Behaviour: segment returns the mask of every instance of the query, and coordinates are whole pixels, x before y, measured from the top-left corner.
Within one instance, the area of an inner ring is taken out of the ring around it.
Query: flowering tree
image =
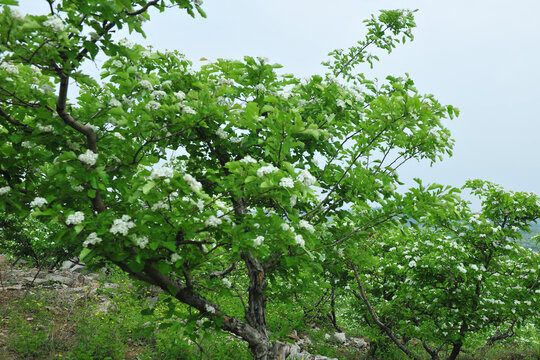
[[[540,255],[519,245],[518,241],[523,231],[529,231],[530,223],[538,220],[540,213],[540,201],[534,194],[505,192],[490,182],[476,180],[467,182],[466,188],[482,198],[482,211],[477,213],[470,210],[467,202],[457,199],[449,206],[456,211],[435,212],[409,214],[409,220],[418,220],[422,227],[403,227],[379,237],[370,249],[374,255],[385,253],[375,264],[361,264],[351,259],[351,268],[354,273],[354,295],[367,307],[373,322],[397,344],[399,348],[413,358],[422,359],[402,339],[419,339],[432,359],[439,359],[443,351],[448,354],[448,359],[455,359],[472,334],[484,336],[486,346],[514,335],[515,328],[537,316],[540,305],[540,282],[537,272],[540,268]]]
[[[143,34],[141,25],[151,8],[181,7],[193,16],[195,10],[204,16],[199,3],[186,0],[82,1],[50,2],[50,15],[22,16],[15,7],[4,7],[0,16],[2,59],[0,63],[0,210],[23,218],[30,215],[46,223],[61,224],[66,228],[56,236],[60,241],[77,241],[83,248],[81,255],[85,260],[97,255],[105,257],[136,278],[157,286],[215,322],[216,326],[247,341],[255,359],[272,359],[287,355],[289,345],[269,336],[266,325],[266,296],[322,272],[321,264],[330,256],[342,255],[346,242],[369,238],[373,228],[383,226],[405,209],[407,201],[421,201],[421,196],[399,197],[395,192],[398,168],[409,159],[436,160],[451,151],[452,140],[440,120],[454,116],[456,109],[439,104],[431,95],[420,95],[409,77],[389,77],[383,84],[352,72],[357,64],[377,60],[377,54],[367,52],[372,48],[390,52],[400,40],[412,39],[413,17],[410,11],[384,11],[367,21],[368,34],[356,47],[332,52],[328,74],[301,80],[291,75],[277,75],[278,66],[263,58],[245,57],[243,61],[219,59],[197,70],[178,51],[158,52],[112,37],[113,30],[125,27]],[[80,65],[100,53],[107,57],[99,80],[84,73]],[[243,314],[234,314],[216,302],[219,296],[235,296],[244,306]],[[362,225],[352,216],[363,213]],[[248,293],[245,305],[241,292]]]

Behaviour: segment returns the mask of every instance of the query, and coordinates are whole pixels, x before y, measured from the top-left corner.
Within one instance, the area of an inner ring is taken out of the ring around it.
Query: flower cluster
[[[98,157],[98,154],[97,154],[92,151],[88,149],[84,154],[80,154],[78,157],[78,158],[80,161],[89,165],[92,166],[95,164]]]
[[[226,278],[223,278],[222,281],[223,285],[228,288],[231,288],[232,286],[232,284],[230,280]]]
[[[85,218],[84,213],[79,211],[78,211],[73,214],[70,214],[67,218],[65,222],[66,225],[77,225],[83,222]]]
[[[264,237],[262,236],[257,236],[253,241],[253,245],[256,247],[260,246],[263,242],[264,241]]]
[[[160,109],[161,105],[161,104],[153,100],[152,100],[148,102],[145,107],[150,110],[156,110]]]
[[[185,174],[183,177],[184,181],[189,185],[192,190],[196,192],[201,190],[202,188],[202,184],[195,179],[194,177],[189,174]]]
[[[297,180],[301,183],[306,186],[310,186],[315,184],[316,180],[316,179],[313,175],[312,176],[308,170],[302,169],[300,172],[300,173],[297,178]]]
[[[216,134],[219,138],[224,139],[225,139],[229,136],[227,132],[222,128],[221,127],[216,130]]]
[[[135,227],[135,223],[131,221],[130,222],[131,217],[127,215],[123,215],[120,219],[115,219],[109,231],[114,234],[118,234],[119,233],[123,235],[127,235],[130,229],[134,227]]]
[[[39,130],[43,132],[53,132],[54,130],[53,126],[52,125],[48,125],[44,126],[40,124],[37,124],[36,127]]]
[[[302,228],[306,229],[309,232],[313,234],[315,232],[315,228],[308,222],[304,220],[301,220],[299,223],[299,227]]]
[[[44,21],[43,25],[49,27],[54,31],[58,32],[64,30],[65,27],[63,22],[61,18],[55,15],[49,15],[46,21]]]
[[[207,226],[216,227],[222,223],[222,220],[213,215],[212,215],[205,221],[205,225]]]
[[[9,186],[4,186],[6,187],[1,187],[0,190],[0,195],[3,195],[9,192],[10,190],[11,192],[11,187]]]
[[[83,247],[88,247],[88,245],[94,245],[101,242],[103,240],[97,236],[97,233],[93,232],[92,233],[88,235],[86,239],[83,243]]]
[[[276,167],[270,164],[270,165],[260,167],[257,171],[257,176],[260,177],[264,176],[265,175],[279,171],[280,170]]]
[[[288,188],[293,188],[294,186],[294,180],[291,178],[289,177],[285,177],[281,179],[279,184],[281,187]]]
[[[250,156],[248,155],[246,156],[242,159],[239,161],[247,164],[250,163],[257,163],[257,161],[253,158]]]
[[[151,93],[151,95],[152,97],[157,100],[158,99],[165,98],[166,96],[166,92],[161,90],[156,90]]]
[[[6,62],[4,62],[0,64],[0,69],[11,75],[15,75],[19,73],[18,67],[16,65]]]
[[[144,236],[140,237],[139,236],[135,236],[134,239],[135,244],[141,248],[142,249],[144,249],[148,243],[149,242],[148,238]]]
[[[139,85],[143,88],[148,90],[152,90],[153,89],[153,85],[147,80],[143,80],[139,82]]]
[[[181,101],[185,99],[186,95],[183,91],[180,90],[180,91],[174,93],[174,95],[175,95],[177,99]]]
[[[30,205],[32,208],[36,207],[40,208],[44,205],[48,203],[46,199],[42,197],[36,197],[30,204]]]
[[[175,263],[181,259],[181,256],[179,254],[175,253],[174,252],[171,256],[171,262],[174,263]]]
[[[305,241],[302,236],[303,235],[296,235],[294,238],[295,241],[297,245],[301,246],[301,247],[305,246]]]
[[[166,167],[159,167],[153,169],[151,174],[149,178],[154,179],[165,177],[166,178],[171,178],[174,176],[174,172],[172,168]]]

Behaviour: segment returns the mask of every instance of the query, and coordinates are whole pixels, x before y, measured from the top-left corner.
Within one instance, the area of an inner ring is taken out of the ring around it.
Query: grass
[[[201,320],[197,312],[175,302],[168,303],[158,290],[133,282],[120,272],[104,277],[99,281],[118,284],[119,288],[109,289],[100,286],[94,295],[88,292],[68,293],[50,289],[33,289],[29,291],[0,291],[0,359],[47,359],[98,360],[115,359],[140,360],[158,359],[162,360],[197,359],[204,360],[251,359],[247,345],[233,336],[215,330],[210,322]],[[366,355],[354,349],[342,347],[325,338],[325,334],[332,334],[336,331],[327,322],[319,321],[315,329],[302,321],[301,311],[293,306],[270,302],[268,310],[268,325],[274,335],[283,337],[294,329],[310,338],[313,344],[307,347],[310,353],[349,360],[364,359]],[[534,327],[523,327],[514,338],[483,351],[470,352],[462,356],[463,360],[482,359],[492,360],[513,359],[540,359],[540,336]],[[349,323],[346,329],[347,336],[362,336],[374,331],[362,327],[346,312],[340,313],[341,323]],[[406,359],[397,349],[386,341],[381,341],[374,359]],[[224,305],[235,312],[241,312],[241,306],[232,301]],[[100,312],[99,307],[107,299],[110,303],[107,312]],[[141,315],[141,309],[153,307],[149,315]],[[284,326],[292,322],[294,326]]]

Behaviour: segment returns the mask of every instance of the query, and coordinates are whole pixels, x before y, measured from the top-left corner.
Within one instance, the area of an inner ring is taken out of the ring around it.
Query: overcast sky
[[[132,37],[135,41],[152,45],[158,49],[178,49],[192,59],[241,58],[245,55],[264,56],[284,66],[284,71],[301,77],[326,71],[320,64],[332,49],[349,47],[365,34],[363,20],[382,9],[408,8],[417,10],[414,42],[399,47],[389,56],[383,56],[372,71],[368,66],[361,68],[368,77],[383,78],[387,75],[401,75],[408,72],[421,93],[432,93],[444,104],[451,104],[461,109],[461,117],[447,123],[456,141],[454,156],[430,167],[425,163],[403,165],[400,174],[404,180],[419,177],[425,181],[461,186],[467,179],[480,178],[499,183],[509,190],[530,191],[540,194],[539,138],[540,128],[538,110],[540,91],[540,0],[489,1],[377,0],[271,0],[205,0],[203,7],[209,17],[193,19],[175,8],[154,16],[145,25],[147,39]],[[36,0],[22,0],[23,11],[36,12]]]

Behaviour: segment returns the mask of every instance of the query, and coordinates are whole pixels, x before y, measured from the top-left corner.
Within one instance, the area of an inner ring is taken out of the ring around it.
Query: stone
[[[355,347],[359,349],[363,349],[369,347],[369,343],[363,338],[350,338],[349,340],[349,344],[347,345]]]
[[[50,282],[50,280],[45,279],[41,278],[27,277],[23,277],[22,279],[23,281],[29,283],[27,284],[40,285],[45,284]]]
[[[120,285],[115,283],[104,283],[103,286],[104,288],[109,289],[116,289],[120,288]]]
[[[75,283],[74,279],[64,276],[53,274],[47,274],[45,278],[45,279],[65,285],[70,286],[74,284]]]
[[[347,339],[345,333],[341,332],[338,332],[334,333],[334,336],[337,341],[344,344]]]

